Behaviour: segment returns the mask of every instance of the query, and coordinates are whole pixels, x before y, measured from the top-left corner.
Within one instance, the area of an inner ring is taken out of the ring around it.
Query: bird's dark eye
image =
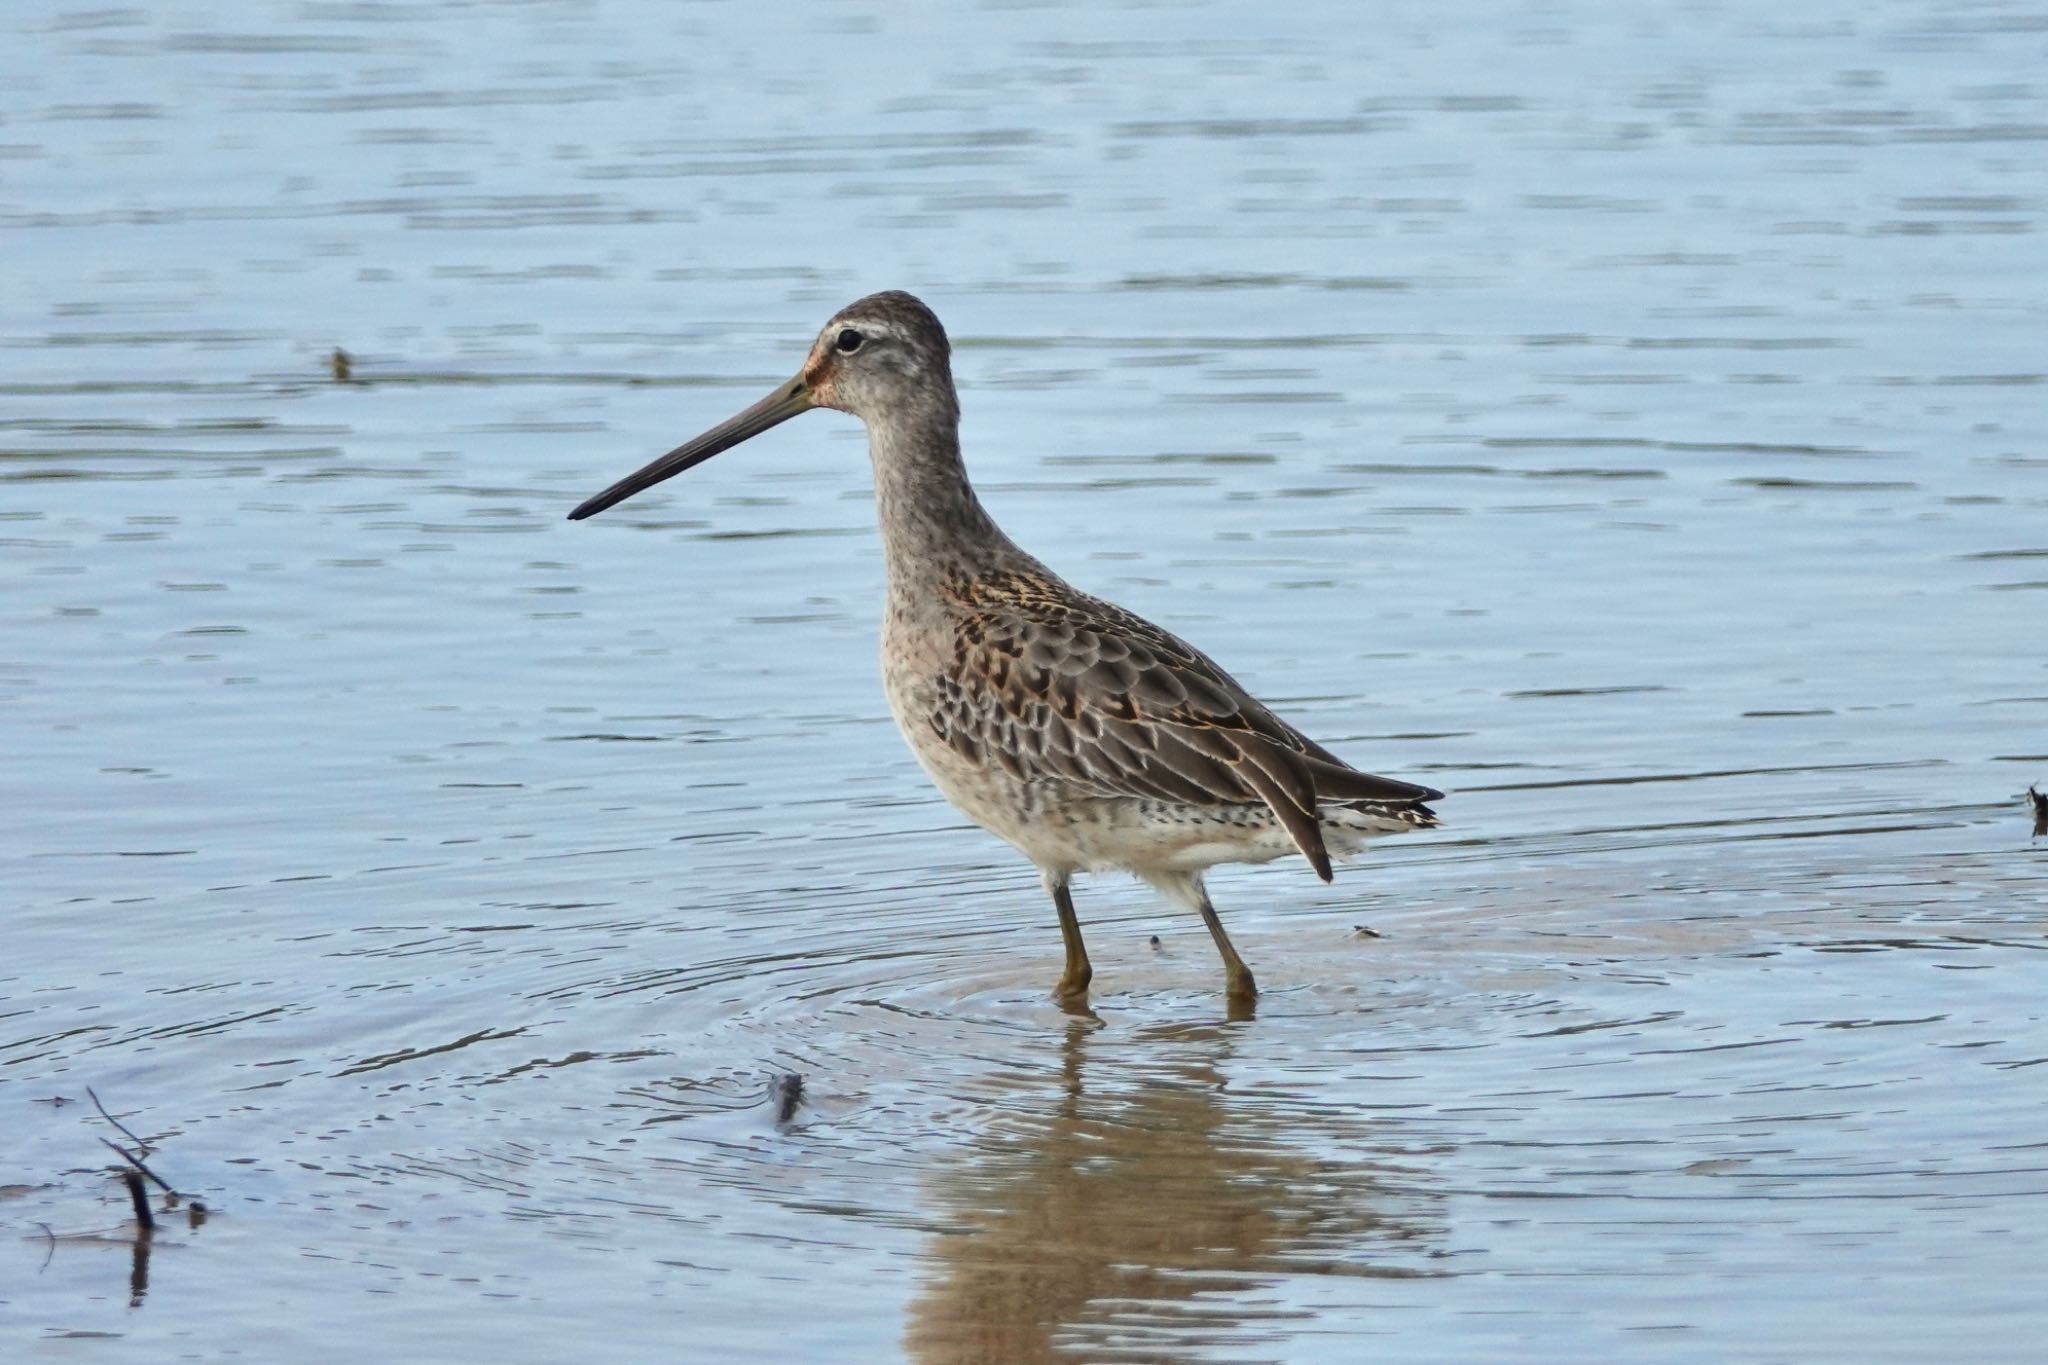
[[[839,332],[835,340],[835,347],[838,352],[844,354],[851,354],[859,350],[866,340],[863,334],[856,330],[848,328]]]

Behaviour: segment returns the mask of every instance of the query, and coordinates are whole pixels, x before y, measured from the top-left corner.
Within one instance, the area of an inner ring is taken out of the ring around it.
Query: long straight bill
[[[815,406],[809,387],[798,377],[735,416],[660,457],[587,500],[568,515],[570,520],[581,520],[601,512],[630,497],[691,468]]]

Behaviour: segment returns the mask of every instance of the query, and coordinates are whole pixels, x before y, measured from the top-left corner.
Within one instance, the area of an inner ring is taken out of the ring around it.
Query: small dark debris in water
[[[2032,835],[2037,838],[2048,834],[2048,796],[2041,793],[2031,784],[2027,793],[2031,804],[2033,816],[2033,826]]]
[[[794,1115],[804,1099],[803,1079],[800,1074],[791,1072],[779,1075],[772,1081],[770,1089],[775,1108],[775,1124],[786,1125],[793,1121]]]
[[[141,1308],[149,1291],[151,1257],[158,1212],[152,1207],[147,1184],[154,1183],[165,1192],[163,1208],[166,1213],[186,1205],[188,1224],[195,1229],[205,1221],[208,1209],[196,1199],[188,1201],[148,1166],[146,1158],[152,1154],[152,1146],[111,1114],[90,1085],[85,1092],[100,1116],[134,1146],[134,1151],[103,1137],[101,1142],[120,1157],[123,1164],[113,1169],[130,1197],[136,1228],[132,1239],[129,1284],[129,1308]],[[57,1237],[47,1225],[42,1225],[51,1248],[44,1264],[56,1253]]]
[[[134,1151],[102,1137],[103,1144],[122,1158],[125,1166],[120,1172],[138,1209],[138,1222],[144,1231],[152,1231],[154,1224],[142,1195],[144,1179],[154,1184],[165,1193],[167,1210],[186,1206],[191,1226],[196,1227],[205,1221],[208,1210],[202,1201],[184,1196],[154,1171],[144,1159],[152,1153],[150,1145],[108,1112],[94,1090],[88,1085],[86,1093],[100,1115],[135,1145]]]
[[[1363,939],[1380,939],[1384,937],[1382,933],[1365,924],[1356,924],[1354,928],[1354,936]]]
[[[336,382],[345,384],[353,382],[352,370],[353,364],[352,358],[344,349],[336,347],[328,358],[328,364],[332,377]]]
[[[1162,945],[1160,937],[1156,934],[1149,936],[1149,945],[1152,949],[1157,950],[1161,949]]]

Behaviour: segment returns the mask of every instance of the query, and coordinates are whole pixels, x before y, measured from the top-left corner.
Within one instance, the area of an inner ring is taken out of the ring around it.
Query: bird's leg
[[[1203,886],[1198,881],[1194,888],[1197,908],[1217,947],[1225,966],[1228,997],[1234,1001],[1249,1001],[1257,997],[1257,988],[1252,974],[1234,948]]]
[[[1092,976],[1092,971],[1070,893],[1070,873],[1044,870],[1042,878],[1055,903],[1065,947],[1065,965],[1054,994],[1064,1000],[1085,999]]]

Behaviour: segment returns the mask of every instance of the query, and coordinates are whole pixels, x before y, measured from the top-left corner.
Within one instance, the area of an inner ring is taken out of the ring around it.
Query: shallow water
[[[1650,17],[1589,4],[1352,8],[1004,7],[905,18],[861,3],[791,14],[720,4],[306,5],[187,11],[13,6],[0,29],[0,302],[0,871],[11,894],[0,927],[0,1338],[13,1358],[553,1361],[596,1341],[616,1360],[2028,1359],[2046,1327],[2048,842],[2030,841],[2023,790],[2048,778],[2048,447],[2041,410],[2048,99],[2039,15],[1931,3],[1695,6]],[[1218,873],[1216,899],[1266,990],[1254,1019],[1228,1019],[1201,926],[1115,880],[1081,890],[1099,986],[1092,1019],[1050,1004],[1059,941],[1033,874],[932,795],[893,733],[873,674],[881,574],[858,424],[816,414],[585,525],[567,508],[780,380],[839,303],[893,285],[924,295],[953,330],[972,468],[1003,524],[1071,578],[1179,630],[1360,766],[1445,788],[1442,832],[1387,842],[1325,889],[1297,863]],[[86,1087],[157,1147],[150,1164],[212,1210],[137,1246]]]

